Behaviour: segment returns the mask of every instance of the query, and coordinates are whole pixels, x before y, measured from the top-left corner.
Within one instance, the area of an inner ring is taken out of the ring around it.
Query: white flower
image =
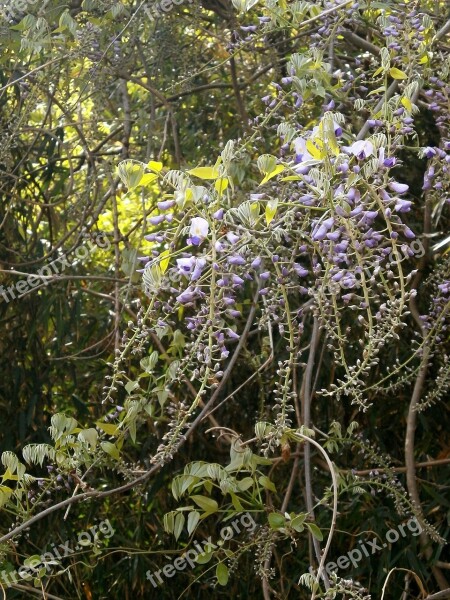
[[[200,217],[194,217],[191,222],[190,233],[190,237],[188,240],[188,242],[194,245],[200,245],[207,236],[209,231],[209,224],[204,218]]]
[[[306,148],[306,140],[300,137],[293,139],[293,143],[296,156],[297,157],[296,162],[302,162],[307,160],[311,160],[313,158]]]
[[[349,147],[349,151],[360,160],[362,160],[374,154],[374,148],[373,144],[369,141],[360,140],[355,142]]]

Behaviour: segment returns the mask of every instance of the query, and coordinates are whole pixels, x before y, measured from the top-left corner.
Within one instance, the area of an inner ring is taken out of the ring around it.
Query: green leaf
[[[116,460],[120,460],[120,453],[118,449],[115,444],[114,444],[110,442],[106,441],[101,443],[101,448],[108,454],[113,458]]]
[[[137,249],[133,248],[124,248],[121,253],[121,269],[126,276],[131,278],[132,282],[135,283],[140,280],[140,274],[136,272],[138,265],[137,255],[139,254]]]
[[[281,181],[298,181],[302,179],[300,176],[296,175],[290,175],[292,176],[287,176],[282,178]]]
[[[121,161],[118,166],[118,174],[120,178],[129,190],[131,190],[137,187],[143,178],[144,174],[145,165],[139,161],[129,159]]]
[[[97,443],[98,437],[98,433],[96,429],[94,428],[90,428],[80,432],[78,435],[78,438],[86,442],[90,445],[92,449],[95,449]]]
[[[163,526],[166,533],[172,533],[174,529],[175,517],[177,513],[175,511],[171,511],[171,512],[165,514],[163,520]]]
[[[306,518],[306,514],[300,514],[293,518],[291,522],[291,526],[295,531],[300,532],[304,530],[304,523]]]
[[[237,482],[237,487],[240,491],[244,492],[250,488],[254,485],[254,481],[252,477],[245,477],[245,478]]]
[[[63,31],[67,29],[73,33],[75,32],[77,28],[77,24],[75,20],[73,19],[67,9],[61,15],[59,21],[59,31]]]
[[[35,25],[36,21],[36,17],[33,16],[35,15],[28,14],[16,25],[11,26],[11,29],[19,31],[24,31],[31,28]]]
[[[321,531],[317,525],[313,523],[305,522],[306,527],[308,528],[311,533],[317,540],[322,541],[323,539],[323,535]]]
[[[368,96],[376,94],[378,94],[385,91],[385,86],[383,85],[379,87],[378,88],[373,90],[367,94]]]
[[[180,512],[176,514],[174,525],[174,529],[173,533],[177,541],[181,534],[185,523],[185,517],[183,513]]]
[[[268,516],[268,520],[269,524],[272,529],[278,529],[285,526],[286,522],[286,520],[284,516],[278,513],[270,513]]]
[[[197,511],[193,511],[188,514],[187,528],[188,534],[191,535],[195,529],[199,521],[200,517],[200,513]]]
[[[205,496],[199,495],[194,495],[189,498],[194,502],[203,510],[208,513],[218,512],[218,505],[216,501],[212,499]]]
[[[231,497],[232,504],[236,511],[241,512],[245,511],[244,510],[244,509],[240,501],[240,500],[236,494],[230,491],[229,493]]]
[[[197,556],[195,560],[198,564],[207,564],[211,559],[213,555],[213,553],[211,552],[204,552],[204,553],[197,555]]]
[[[198,477],[204,477],[208,476],[208,463],[204,462],[197,461],[187,464],[184,469],[184,473],[187,474]]]
[[[252,464],[257,465],[272,465],[273,461],[272,460],[265,457],[259,456],[255,454],[252,457]]]
[[[135,417],[129,422],[128,427],[129,432],[133,443],[135,444],[136,442],[136,417]]]
[[[128,394],[130,394],[134,391],[139,388],[139,383],[136,381],[128,381],[126,385],[124,387]]]
[[[1,461],[3,465],[12,472],[13,474],[16,469],[19,463],[19,459],[18,458],[13,452],[9,451],[6,451],[2,453],[1,457]]]
[[[181,494],[184,494],[189,487],[193,484],[199,481],[198,477],[191,476],[187,476],[183,475],[182,478],[181,490]]]
[[[262,154],[257,160],[257,166],[261,173],[265,175],[272,173],[275,169],[277,165],[277,159],[275,156],[268,154]]]
[[[264,488],[274,492],[276,492],[276,488],[274,484],[269,478],[265,476],[261,476],[258,481]]]
[[[217,564],[216,571],[216,576],[219,584],[223,586],[226,586],[228,582],[229,578],[229,572],[228,568],[225,563],[221,562]]]
[[[147,373],[152,373],[153,370],[157,363],[159,356],[158,352],[155,350],[148,356],[141,359],[140,364],[141,368]]]
[[[99,428],[103,430],[106,434],[111,435],[113,436],[117,434],[118,428],[119,430],[118,425],[113,424],[109,423],[105,423],[98,421],[97,420],[96,424]]]

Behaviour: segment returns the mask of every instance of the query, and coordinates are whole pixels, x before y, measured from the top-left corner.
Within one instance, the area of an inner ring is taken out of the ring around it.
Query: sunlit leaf
[[[166,249],[166,250],[162,252],[159,258],[160,258],[160,263],[161,273],[165,273],[168,267],[169,266],[171,253],[170,250]]]
[[[413,107],[411,102],[407,97],[403,97],[401,100],[401,104],[405,107],[408,112],[411,112]]]
[[[265,216],[267,225],[269,225],[275,216],[278,206],[278,199],[268,200],[265,211]]]
[[[157,173],[158,173],[162,170],[163,166],[163,163],[161,162],[153,161],[149,161],[147,164],[147,168]]]
[[[218,169],[211,167],[198,167],[187,171],[189,174],[204,180],[212,180],[216,179],[219,175]]]
[[[144,174],[140,181],[138,185],[143,186],[148,185],[154,181],[158,179],[158,175],[153,173],[148,173]]]
[[[326,155],[326,151],[323,147],[322,143],[320,148],[319,146],[319,140],[316,138],[313,143],[313,141],[309,139],[306,143],[306,148],[313,158],[318,160],[323,159]]]
[[[269,173],[267,173],[261,182],[260,185],[262,185],[277,175],[285,170],[285,167],[282,165],[277,165],[274,169],[274,170]]]
[[[383,66],[381,66],[374,72],[373,77],[374,78],[375,78],[382,73],[384,69]]]
[[[216,191],[218,192],[219,196],[223,194],[224,191],[228,188],[229,182],[228,178],[220,178],[215,181],[215,182],[214,186]]]
[[[408,77],[406,73],[395,67],[392,67],[389,69],[389,73],[393,79],[400,80],[407,79]]]

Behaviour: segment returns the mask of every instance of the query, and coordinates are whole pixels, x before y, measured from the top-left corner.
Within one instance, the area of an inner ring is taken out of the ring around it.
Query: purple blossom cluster
[[[402,150],[415,137],[417,89],[402,82],[409,72],[404,56],[425,52],[425,16],[412,9],[404,13],[393,9],[377,21],[376,40],[389,51],[390,66],[401,70],[398,93],[388,101],[382,111],[367,113],[365,135],[358,135],[353,114],[346,107],[357,101],[379,103],[383,94],[374,82],[370,75],[379,68],[379,55],[356,54],[348,64],[320,62],[318,58],[328,51],[327,35],[333,30],[344,38],[352,19],[357,18],[360,7],[356,1],[338,12],[328,11],[311,37],[312,43],[307,53],[293,56],[287,64],[287,74],[271,82],[270,91],[262,97],[266,117],[256,117],[252,125],[276,130],[280,141],[278,156],[271,158],[281,175],[266,178],[261,185],[248,185],[234,197],[217,195],[211,185],[204,200],[180,211],[175,200],[170,197],[157,203],[158,213],[149,220],[154,229],[145,239],[153,245],[147,256],[142,256],[145,288],[154,305],[156,326],[182,326],[187,342],[179,373],[201,378],[210,369],[220,379],[234,343],[239,342],[250,296],[257,292],[260,331],[276,328],[290,357],[304,333],[305,305],[313,307],[328,335],[337,361],[346,372],[333,390],[339,397],[342,389],[362,403],[361,393],[383,346],[396,336],[406,317],[408,303],[418,292],[410,288],[419,254],[413,249],[417,234],[417,196],[406,181]],[[449,90],[442,77],[431,77],[431,87],[423,93],[442,133],[440,146],[425,146],[420,152],[428,160],[422,192],[443,198],[448,189],[449,144],[447,115]],[[263,15],[257,23],[243,25],[233,44],[251,44],[262,31],[269,33],[273,19]],[[342,322],[347,333],[357,330],[362,350],[354,365],[346,365],[342,357],[348,355]],[[307,113],[321,97],[321,113],[314,127],[305,127]],[[253,215],[251,225],[239,212],[244,205],[252,206]],[[185,193],[186,181],[172,196]],[[324,2],[325,9],[334,7],[336,2]],[[333,85],[333,96],[322,91]]]

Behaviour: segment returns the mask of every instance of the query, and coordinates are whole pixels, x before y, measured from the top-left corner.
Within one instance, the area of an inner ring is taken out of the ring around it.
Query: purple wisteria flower
[[[201,244],[207,236],[209,232],[209,225],[205,218],[199,217],[194,217],[191,222],[190,232],[190,236],[187,241],[189,243],[197,246]]]
[[[427,146],[428,147],[423,148],[423,152],[425,157],[429,159],[436,155],[436,153],[437,153],[435,148]]]
[[[384,167],[389,168],[393,167],[396,163],[396,158],[392,157],[389,157],[385,158],[385,150],[382,146],[379,150],[379,167]]]
[[[162,223],[165,219],[165,215],[159,215],[151,217],[150,216],[149,222],[153,225],[158,225]]]
[[[320,241],[324,239],[334,223],[334,218],[330,217],[322,222],[314,228],[312,235],[312,239],[315,241]]]
[[[228,232],[226,235],[226,236],[230,243],[234,245],[235,244],[240,240],[239,236],[232,232]]]
[[[244,258],[242,256],[238,255],[234,255],[229,257],[228,258],[228,263],[231,265],[244,265],[246,262]]]
[[[299,277],[304,277],[308,275],[308,270],[306,269],[302,266],[294,262],[293,267],[296,273]]]
[[[388,184],[388,185],[391,190],[398,194],[403,194],[407,192],[409,188],[410,187],[406,184],[402,184],[398,182],[394,181],[393,181]]]
[[[228,338],[238,340],[240,337],[237,333],[232,330],[233,329],[228,328],[227,330],[226,328],[226,333],[228,337]]]
[[[159,210],[167,210],[175,206],[176,202],[175,200],[165,200],[167,201],[162,201],[157,203],[157,206]]]
[[[450,294],[450,281],[444,281],[444,283],[438,285],[438,289],[444,294]]]
[[[181,258],[177,259],[177,263],[178,269],[180,273],[186,276],[190,276],[191,281],[196,281],[201,275],[204,268],[206,264],[206,259],[202,258],[188,257],[190,258]]]
[[[405,212],[409,212],[412,204],[412,202],[398,198],[395,205],[394,210],[401,213]]]
[[[416,237],[414,233],[410,228],[405,225],[404,224],[403,232],[406,238],[411,239],[415,239],[415,237]]]
[[[193,302],[198,298],[204,296],[204,295],[199,289],[195,287],[190,286],[175,298],[181,304],[189,304]]]

